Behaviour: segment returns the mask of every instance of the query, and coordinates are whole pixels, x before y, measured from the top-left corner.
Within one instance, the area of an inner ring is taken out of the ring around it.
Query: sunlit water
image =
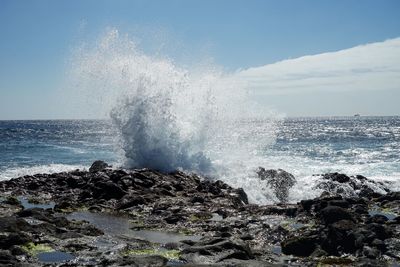
[[[299,181],[292,190],[290,196],[291,202],[320,193],[310,189],[314,184],[316,177],[311,175],[335,171],[342,172],[350,175],[361,174],[369,178],[394,181],[393,189],[399,189],[400,173],[400,117],[342,117],[340,118],[289,118],[282,121],[278,129],[275,143],[261,146],[251,166],[243,166],[243,162],[239,162],[233,170],[239,172],[238,176],[247,173],[247,177],[239,179],[233,174],[229,173],[215,174],[216,178],[222,178],[236,186],[243,186],[254,201],[268,202],[273,200],[269,193],[261,190],[257,185],[254,168],[259,165],[268,168],[282,168],[294,174]],[[102,159],[119,167],[123,161],[115,144],[115,134],[110,121],[80,121],[0,121],[0,179],[8,179],[24,175],[45,172],[57,172],[82,168],[88,168],[95,159]],[[246,127],[251,127],[252,123],[263,124],[259,122],[248,122]]]

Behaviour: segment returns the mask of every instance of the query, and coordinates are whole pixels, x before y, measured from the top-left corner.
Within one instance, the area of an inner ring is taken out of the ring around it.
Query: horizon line
[[[355,114],[351,115],[315,115],[293,116],[277,116],[277,118],[287,119],[306,118],[369,118],[390,117],[400,117],[400,115],[368,115]],[[39,119],[0,119],[0,121],[54,121],[101,121],[112,120],[109,118],[61,118],[51,119],[41,118]]]

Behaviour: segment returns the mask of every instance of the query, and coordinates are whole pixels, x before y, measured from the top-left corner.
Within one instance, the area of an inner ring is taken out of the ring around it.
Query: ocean
[[[254,162],[248,159],[223,166],[232,170],[226,172],[218,170],[209,175],[226,181],[234,186],[241,186],[246,190],[254,202],[269,202],[262,190],[255,183],[255,169],[258,165],[268,168],[281,168],[295,175],[298,182],[292,190],[290,200],[295,201],[318,194],[312,187],[316,174],[331,172],[341,172],[350,175],[360,174],[372,179],[393,181],[393,189],[400,190],[400,116],[391,117],[329,117],[287,118],[275,123],[273,140],[257,146],[258,151],[254,152]],[[101,159],[117,167],[127,165],[125,158],[129,154],[121,148],[121,139],[116,137],[115,125],[111,121],[101,120],[39,120],[35,121],[0,121],[0,180],[10,179],[18,176],[65,171],[77,169],[87,169],[93,161]],[[210,158],[211,164],[217,166],[221,165],[217,158]],[[247,122],[247,127],[252,127],[252,123],[260,125],[261,121]],[[266,122],[266,128],[270,127],[270,122]],[[189,166],[186,170],[191,171]],[[233,161],[241,159],[234,158]]]

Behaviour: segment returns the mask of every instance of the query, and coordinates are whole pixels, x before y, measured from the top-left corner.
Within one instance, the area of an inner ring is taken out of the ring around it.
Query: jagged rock
[[[97,183],[96,183],[94,188],[93,191],[93,195],[95,198],[99,198],[108,200],[113,199],[120,199],[125,195],[128,193],[116,184],[112,182],[99,182]]]
[[[169,224],[174,224],[180,221],[184,220],[184,216],[177,214],[179,215],[172,215],[168,217],[167,216],[164,220]]]
[[[285,254],[289,255],[304,256],[308,256],[312,254],[313,252],[317,247],[317,240],[318,240],[317,236],[313,235],[314,236],[301,236],[290,238],[286,240],[281,243],[282,251]]]
[[[317,189],[323,190],[331,195],[339,195],[345,197],[366,197],[370,198],[374,197],[378,197],[385,193],[389,192],[389,184],[382,182],[378,181],[370,180],[363,176],[359,175],[353,176],[348,176],[337,172],[335,173],[328,173],[321,176],[321,181],[316,184],[315,187]]]
[[[77,188],[83,185],[84,184],[81,178],[76,176],[72,176],[68,177],[65,181],[69,187],[73,188]]]
[[[372,217],[367,220],[368,223],[376,223],[383,224],[387,222],[388,220],[388,218],[386,216],[378,214],[374,214],[376,215],[370,216]]]
[[[349,182],[350,181],[350,177],[346,176],[348,175],[337,173],[328,173],[323,176],[323,179],[325,179],[338,182],[341,183]]]
[[[389,192],[389,193],[378,198],[379,203],[380,202],[387,201],[391,201],[400,200],[400,192]]]
[[[314,203],[314,200],[310,199],[308,200],[302,200],[300,201],[300,205],[304,211],[305,211],[309,212],[311,209]]]
[[[0,227],[1,231],[10,232],[14,232],[27,231],[33,228],[32,227],[32,226],[23,219],[15,217],[16,216],[10,216],[8,217],[0,217]]]
[[[54,206],[54,210],[56,211],[63,212],[61,211],[66,210],[71,209],[75,207],[74,204],[69,201],[61,201]],[[86,192],[88,191],[83,191]]]
[[[240,199],[244,204],[249,204],[248,198],[246,193],[245,192],[243,188],[239,188],[235,191],[237,192]]]
[[[349,220],[354,221],[353,215],[348,211],[347,210],[340,207],[334,206],[328,206],[320,211],[319,215],[321,218],[325,223],[325,224],[329,224],[342,220]]]
[[[195,196],[191,199],[191,203],[204,203],[205,199],[203,197],[199,196],[195,195],[197,196]]]
[[[371,242],[371,246],[376,248],[380,250],[381,252],[385,252],[387,250],[385,242],[379,239],[375,239]]]
[[[367,246],[365,246],[362,251],[363,255],[367,257],[368,258],[373,259],[377,259],[380,255],[381,254],[379,250],[378,249]]]
[[[23,233],[11,233],[7,235],[0,235],[0,249],[7,249],[15,245],[21,245],[31,241],[32,239],[27,235]]]
[[[49,246],[57,250],[70,252],[79,258],[79,263],[86,264],[85,259],[90,258],[90,264],[102,266],[164,266],[170,256],[186,260],[188,266],[204,265],[225,266],[263,266],[278,265],[289,258],[274,248],[282,244],[282,253],[301,256],[295,259],[299,266],[318,265],[319,257],[341,259],[355,258],[349,264],[357,265],[362,259],[369,264],[382,262],[367,258],[377,256],[393,262],[400,258],[399,217],[389,220],[381,215],[369,216],[370,209],[392,213],[391,218],[399,214],[400,193],[378,193],[368,190],[383,185],[369,182],[367,178],[360,176],[331,175],[321,179],[335,187],[357,187],[357,194],[340,196],[330,192],[320,197],[295,204],[260,205],[247,203],[247,194],[241,189],[236,189],[223,182],[181,172],[166,174],[147,169],[119,170],[106,168],[98,172],[78,171],[20,177],[9,181],[0,181],[0,249],[7,249],[4,262],[13,263],[14,255],[20,255],[16,258],[28,266],[41,266],[36,257],[32,257],[22,248],[26,244]],[[154,249],[154,244],[117,231],[127,226],[133,230],[162,230],[180,238]],[[30,199],[34,196],[42,204],[53,202],[47,209],[25,208],[12,199],[9,205],[6,200],[9,195]],[[71,220],[78,214],[83,214],[83,218],[98,218],[107,220],[111,229],[118,228],[115,234],[104,227],[105,234],[88,222]],[[110,240],[100,249],[88,240]],[[181,235],[176,233],[185,233],[190,240],[179,242]],[[31,184],[38,184],[37,189],[33,190]],[[64,265],[76,264],[70,261]],[[277,193],[287,197],[287,193]]]
[[[109,167],[109,166],[106,162],[99,160],[98,160],[94,162],[93,163],[89,169],[89,172],[93,172],[91,173],[102,171]]]
[[[272,169],[268,170],[260,166],[257,171],[258,176],[261,180],[265,180],[270,187],[271,187],[279,201],[283,203],[287,202],[289,194],[289,190],[296,182],[295,177],[291,174],[281,169],[275,170]]]
[[[5,203],[10,205],[21,206],[21,203],[16,197],[10,196],[8,197],[7,198],[7,199],[3,201]]]
[[[253,254],[248,246],[244,242],[240,240],[236,240],[220,238],[204,238],[198,242],[182,251],[182,258],[194,263],[208,264],[213,263],[221,262],[225,260],[233,259],[248,260],[254,258]]]
[[[356,251],[355,241],[355,237],[353,231],[357,225],[353,221],[347,220],[340,220],[328,226],[328,233],[327,237],[323,240],[321,245],[323,249],[332,255],[336,255],[341,252],[348,253],[352,253]]]
[[[328,202],[328,206],[336,206],[344,208],[348,208],[350,205],[348,201],[344,200],[331,200],[329,201]]]
[[[121,210],[131,208],[131,207],[144,204],[147,202],[146,199],[141,196],[129,196],[121,199],[117,205],[116,209]]]
[[[371,233],[375,234],[375,237],[381,240],[384,240],[391,237],[392,235],[392,233],[388,227],[384,225],[376,223],[370,223],[364,228]]]
[[[3,266],[19,266],[17,259],[8,251],[6,250],[0,250],[0,265]]]
[[[128,257],[123,259],[121,263],[121,266],[128,266],[147,267],[161,267],[166,266],[166,265],[168,261],[169,260],[164,257],[156,255],[151,255],[153,256],[142,256]]]

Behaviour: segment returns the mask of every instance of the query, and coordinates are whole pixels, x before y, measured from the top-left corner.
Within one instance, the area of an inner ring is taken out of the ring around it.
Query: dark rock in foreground
[[[165,266],[169,264],[192,266],[203,264],[210,266],[310,266],[329,264],[356,266],[381,266],[400,260],[399,221],[400,192],[378,193],[373,188],[381,189],[380,185],[361,177],[350,177],[340,174],[327,174],[322,178],[329,192],[316,199],[304,200],[297,204],[261,205],[249,204],[247,196],[243,189],[235,189],[221,181],[212,181],[196,175],[179,172],[166,174],[146,169],[129,170],[111,169],[105,162],[95,162],[89,171],[76,171],[52,174],[39,174],[0,182],[0,232],[0,266],[40,266],[46,264],[44,255],[54,257],[60,261],[49,264],[63,266]],[[295,182],[294,177],[281,170],[271,173],[265,170],[261,173],[274,187],[282,202],[287,199],[288,190]],[[338,195],[337,184],[357,188],[357,195]],[[21,197],[38,204],[20,203]],[[285,184],[284,189],[278,188],[281,183]],[[155,241],[150,236],[160,236]],[[61,262],[61,255],[68,261]]]

